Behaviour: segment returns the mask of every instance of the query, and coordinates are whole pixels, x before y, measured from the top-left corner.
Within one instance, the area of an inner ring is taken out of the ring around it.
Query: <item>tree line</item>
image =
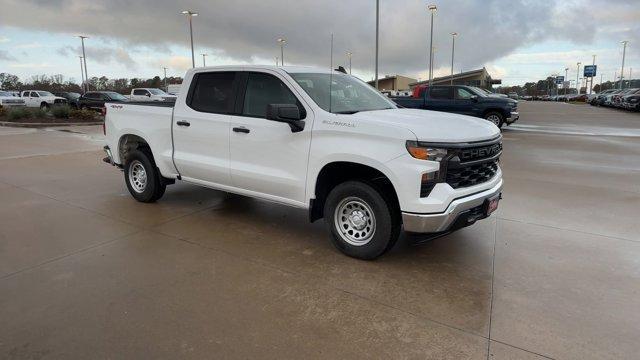
[[[12,90],[19,91],[33,89],[53,92],[66,91],[83,93],[81,86],[70,79],[66,79],[63,75],[59,74],[53,75],[35,75],[23,82],[18,76],[8,73],[0,73],[0,89],[5,90]],[[88,85],[90,91],[114,91],[123,94],[129,94],[133,88],[164,88],[164,79],[158,76],[149,79],[135,78],[120,78],[110,79],[105,76],[89,78]],[[167,77],[166,84],[179,84],[184,80],[180,77]]]
[[[502,86],[497,88],[498,93],[506,94],[514,92],[523,96],[530,96],[551,95],[564,94],[564,88],[556,86],[555,77],[550,76],[545,79],[539,80],[536,82],[528,82],[523,85],[511,86]],[[605,90],[612,89],[620,87],[620,82],[607,81],[593,86],[593,92],[598,93]],[[640,87],[640,79],[633,80],[624,80],[624,88],[636,88]],[[567,93],[576,93],[576,87],[567,89]],[[585,93],[585,88],[581,87],[581,93]],[[586,90],[587,94],[589,90],[587,86]]]

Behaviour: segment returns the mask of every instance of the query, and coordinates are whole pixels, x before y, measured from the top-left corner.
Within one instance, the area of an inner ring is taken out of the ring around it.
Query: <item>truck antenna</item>
[[[332,84],[333,64],[333,38],[334,36],[332,32],[331,36],[330,57],[330,72],[329,93],[329,111],[331,114],[332,110],[332,91],[331,93],[332,88]]]

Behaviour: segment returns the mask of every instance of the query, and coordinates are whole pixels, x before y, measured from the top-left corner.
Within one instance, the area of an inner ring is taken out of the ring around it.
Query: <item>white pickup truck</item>
[[[106,103],[106,161],[123,169],[126,186],[134,198],[142,202],[152,202],[161,198],[167,185],[177,180],[279,203],[307,210],[311,221],[324,218],[334,245],[347,255],[363,259],[374,259],[393,247],[402,230],[436,237],[469,225],[490,215],[497,207],[503,183],[498,161],[502,152],[501,135],[497,126],[482,119],[462,115],[413,109],[402,109],[361,80],[341,72],[302,67],[245,66],[195,68],[187,72],[176,103]]]
[[[175,101],[176,96],[168,94],[161,89],[153,88],[135,88],[131,90],[130,100],[135,101]]]

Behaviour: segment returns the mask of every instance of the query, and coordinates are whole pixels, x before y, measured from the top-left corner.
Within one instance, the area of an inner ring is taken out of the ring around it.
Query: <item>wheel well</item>
[[[318,175],[315,188],[315,199],[312,199],[310,206],[310,221],[312,222],[323,217],[325,201],[330,191],[336,186],[344,182],[352,180],[359,180],[367,183],[376,188],[387,201],[396,209],[400,210],[397,194],[390,180],[380,171],[372,167],[356,163],[346,162],[334,162],[324,166]]]
[[[122,165],[126,164],[127,156],[131,151],[139,149],[146,152],[151,156],[151,160],[154,161],[152,152],[149,145],[142,137],[132,134],[123,135],[120,139],[118,148],[119,154],[119,158]]]
[[[484,117],[486,117],[488,113],[492,112],[496,112],[500,114],[500,115],[504,117],[502,118],[506,117],[505,113],[506,112],[501,109],[497,108],[489,108],[484,111],[482,115],[484,119]]]
[[[42,101],[44,102],[41,102],[40,106],[49,106],[49,105],[46,101]]]

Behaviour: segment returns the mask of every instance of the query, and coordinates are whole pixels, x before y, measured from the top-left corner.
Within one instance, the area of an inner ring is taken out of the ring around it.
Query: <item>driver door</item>
[[[230,137],[230,173],[233,186],[245,190],[260,194],[273,200],[288,203],[304,203],[308,156],[311,142],[312,113],[307,111],[286,83],[277,73],[243,72],[241,76],[235,114],[231,116]],[[288,124],[266,119],[266,112],[268,104],[296,104],[306,124],[301,132],[293,132]]]
[[[477,95],[466,89],[462,87],[455,87],[454,91],[455,101],[454,108],[454,112],[465,115],[474,115],[474,109],[477,103]]]

